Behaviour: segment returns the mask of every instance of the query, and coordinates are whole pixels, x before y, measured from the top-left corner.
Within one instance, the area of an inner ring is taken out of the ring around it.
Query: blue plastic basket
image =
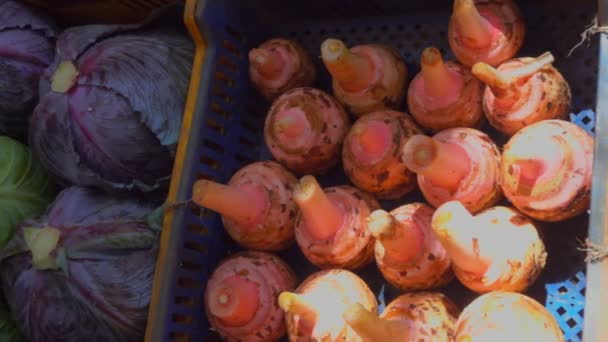
[[[237,169],[250,162],[271,158],[263,142],[263,120],[268,106],[252,87],[248,78],[247,50],[274,36],[285,36],[297,39],[316,57],[323,39],[331,36],[343,39],[349,44],[373,42],[391,45],[398,49],[408,64],[410,79],[419,70],[418,63],[420,52],[429,45],[436,45],[451,59],[446,36],[451,1],[373,1],[339,0],[277,1],[207,0],[187,2],[186,21],[195,40],[200,41],[169,200],[175,202],[189,200],[193,183],[202,177],[225,183]],[[240,249],[224,233],[219,215],[192,206],[176,208],[166,215],[147,333],[147,341],[211,341],[220,339],[210,330],[203,309],[203,295],[207,277],[221,259]],[[519,55],[535,56],[550,50],[556,58],[556,66],[571,85],[573,96],[571,120],[593,133],[595,122],[598,58],[597,42],[579,48],[568,58],[567,53],[580,39],[579,34],[593,18],[597,10],[596,1],[539,1],[518,2],[529,24],[525,44]],[[584,317],[586,278],[585,254],[577,249],[588,233],[588,215],[544,227],[549,258],[547,266],[540,278],[527,293],[545,305],[557,319],[568,341],[581,341]],[[386,304],[401,292],[384,283],[374,264],[358,272]],[[300,280],[315,270],[295,247],[280,255],[299,272]],[[462,308],[477,296],[455,281],[442,290]],[[349,182],[338,166],[319,180],[324,185],[343,184]],[[329,76],[318,59],[319,80],[316,86],[329,91]],[[418,193],[397,201],[381,203],[386,210],[413,200],[423,200]]]

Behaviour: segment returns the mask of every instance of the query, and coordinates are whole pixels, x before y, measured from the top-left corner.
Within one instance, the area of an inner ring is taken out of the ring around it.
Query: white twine
[[[592,36],[599,33],[608,33],[608,26],[599,26],[599,21],[596,15],[593,20],[591,24],[581,33],[581,40],[568,52],[568,58],[574,51],[576,49],[580,46],[586,41],[588,47],[590,45],[590,41]]]

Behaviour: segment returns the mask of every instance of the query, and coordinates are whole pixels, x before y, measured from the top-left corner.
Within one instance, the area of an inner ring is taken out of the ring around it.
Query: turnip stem
[[[199,205],[219,213],[224,216],[230,219],[243,224],[250,224],[256,221],[262,213],[268,204],[268,198],[264,191],[255,185],[245,188],[238,188],[221,184],[207,180],[200,180],[194,183],[193,194],[193,201]]]
[[[438,49],[432,47],[426,49],[422,52],[421,65],[421,71],[424,82],[424,87],[426,94],[436,98],[440,98],[447,97],[451,89],[453,88],[456,81],[447,68]]]
[[[480,226],[478,222],[472,214],[458,201],[450,201],[442,205],[438,208],[433,216],[432,225],[435,235],[440,241],[454,264],[464,271],[479,275],[483,275],[487,270],[491,263],[491,257],[481,254],[480,246],[487,242],[483,239],[485,227]]]
[[[369,121],[364,125],[358,125],[353,130],[353,137],[354,143],[360,147],[357,154],[364,154],[365,159],[381,157],[391,145],[391,141],[392,139],[390,127],[385,123],[380,121]]]
[[[267,78],[273,78],[277,77],[281,74],[283,69],[285,65],[285,62],[280,53],[273,49],[255,48],[249,51],[249,58],[250,62],[257,71],[262,75]]]
[[[304,176],[294,190],[293,196],[294,200],[299,207],[308,231],[315,239],[324,240],[333,236],[343,224],[344,214],[340,208],[329,199],[313,176]]]
[[[430,137],[422,135],[413,135],[404,146],[403,157],[403,161],[410,170],[422,176],[436,186],[453,191],[457,189],[461,181],[470,172],[470,158],[463,148],[453,143],[448,143],[440,142]]]
[[[373,65],[368,58],[352,53],[345,45],[342,41],[335,39],[327,39],[322,43],[321,50],[323,62],[331,75],[341,86],[345,90],[353,92],[364,90],[370,86],[374,75]]]
[[[368,218],[368,228],[373,236],[381,243],[384,248],[386,256],[396,261],[403,262],[413,261],[422,253],[424,246],[424,235],[420,229],[412,219],[405,222],[399,221],[386,211],[382,210],[375,210]]]
[[[490,30],[490,23],[484,18],[480,14],[475,5],[474,0],[455,0],[453,10],[453,14],[454,18],[458,24],[459,29],[459,33],[463,38],[463,44],[479,48],[489,46],[492,42],[492,34]]]
[[[288,313],[299,316],[300,321],[308,322],[313,323],[317,321],[318,313],[301,295],[289,292],[282,292],[278,298],[278,302],[281,309]]]
[[[284,135],[289,138],[296,138],[302,135],[309,127],[308,120],[305,112],[301,109],[297,107],[292,107],[276,115],[277,120],[275,121],[274,126],[275,133],[278,134]],[[290,143],[288,141],[284,143]]]

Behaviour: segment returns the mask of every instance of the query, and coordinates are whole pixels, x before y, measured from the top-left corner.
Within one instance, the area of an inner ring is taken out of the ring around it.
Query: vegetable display
[[[5,135],[25,141],[27,137],[29,118],[38,100],[38,83],[42,73],[53,61],[54,46],[57,30],[54,21],[45,14],[38,11],[19,1],[7,0],[0,0],[0,135]]]
[[[48,175],[28,147],[17,141],[5,136],[0,136],[0,249],[11,239],[15,226],[25,219],[36,217],[43,213],[52,201],[55,194],[54,186],[50,180]]]
[[[99,188],[112,193],[161,191],[166,188],[172,171],[173,157],[178,139],[193,57],[193,43],[183,31],[174,27],[179,20],[170,11],[155,17],[140,25],[92,25],[68,28],[58,38],[55,60],[41,78],[41,99],[32,116],[29,134],[30,145],[46,168],[64,184]]]
[[[108,341],[128,341],[141,340],[144,333],[156,259],[157,232],[148,227],[148,218],[155,208],[150,204],[129,199],[116,199],[85,188],[70,187],[60,193],[44,216],[35,220],[29,220],[20,225],[15,235],[0,255],[0,281],[12,314],[19,329],[29,341],[85,341],[89,339]]]

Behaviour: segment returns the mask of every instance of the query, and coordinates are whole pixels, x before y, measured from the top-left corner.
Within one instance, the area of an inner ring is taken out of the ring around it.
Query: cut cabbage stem
[[[439,207],[433,215],[432,224],[433,231],[444,247],[453,263],[461,269],[466,272],[479,275],[483,275],[489,268],[492,263],[492,258],[488,255],[483,255],[485,249],[479,246],[484,246],[488,243],[485,239],[483,233],[487,228],[480,225],[477,219],[458,201],[451,201],[445,203]]]
[[[413,220],[405,222],[399,221],[389,213],[380,209],[372,212],[368,218],[368,228],[370,232],[382,245],[385,251],[385,255],[396,261],[402,262],[406,262],[414,260],[423,253],[424,241],[424,235]]]
[[[60,240],[61,233],[58,229],[50,227],[46,227],[41,229],[33,228],[24,228],[23,233],[25,242],[31,253],[32,257],[32,263],[35,268],[40,270],[55,269],[59,268],[56,258],[51,254],[57,247]]]
[[[433,47],[430,47],[423,50],[421,60],[421,71],[424,82],[424,88],[426,93],[431,96],[437,98],[442,98],[448,96],[451,90],[456,86],[458,86],[458,80],[454,78],[446,66],[439,50]]]
[[[404,146],[403,155],[403,161],[407,168],[416,173],[421,175],[435,185],[449,190],[454,192],[459,186],[461,181],[470,171],[470,158],[463,148],[453,143],[446,143],[438,141],[430,137],[422,135],[413,135]]]
[[[258,186],[251,184],[244,184],[238,188],[221,184],[207,180],[199,180],[194,184],[193,193],[193,200],[196,204],[214,211],[236,222],[243,224],[252,224],[258,219],[268,205],[268,197],[266,192]]]
[[[340,85],[344,90],[352,92],[361,91],[370,87],[373,80],[374,72],[373,65],[369,59],[360,55],[351,52],[341,40],[335,39],[326,39],[321,46],[321,51],[323,62],[331,75]]]
[[[474,0],[455,0],[453,10],[453,14],[458,24],[460,34],[463,38],[463,44],[480,48],[489,46],[492,42],[492,34],[490,28],[490,24],[479,12],[476,7]]]
[[[358,125],[353,130],[353,134],[354,142],[361,147],[361,151],[365,153],[367,157],[372,158],[380,157],[386,153],[388,148],[391,146],[391,131],[388,125],[381,121],[369,121],[364,125]]]
[[[292,107],[276,115],[277,120],[275,121],[274,126],[275,133],[284,135],[289,138],[297,138],[303,134],[309,128],[309,124],[307,116],[305,112],[301,108],[297,107]]]
[[[243,326],[255,316],[259,308],[259,300],[258,285],[253,282],[238,275],[234,275],[223,280],[218,288],[211,291],[212,295],[209,304],[210,313],[222,321],[225,325],[234,326]]]
[[[367,341],[409,341],[409,328],[406,322],[399,320],[389,320],[380,318],[376,314],[369,311],[359,303],[354,303],[343,313],[343,318],[352,329],[361,337]]]
[[[532,76],[536,73],[549,66],[554,62],[554,56],[549,52],[547,52],[518,67],[512,69],[501,71],[485,63],[481,62],[476,63],[472,69],[472,73],[481,81],[491,88],[492,92],[498,97],[503,97],[507,96],[512,92],[518,92],[517,84]]]
[[[312,236],[316,239],[323,240],[331,238],[339,229],[343,223],[345,213],[335,204],[332,202],[324,192],[317,181],[313,176],[308,175],[301,178],[300,182],[296,185],[293,195],[294,200],[300,209],[302,215],[307,229]]]
[[[318,315],[317,310],[313,306],[309,304],[303,296],[295,293],[289,292],[282,292],[278,298],[278,303],[281,309],[286,312],[295,315],[299,316],[300,321],[314,323],[317,321]]]
[[[255,48],[249,51],[249,58],[250,62],[257,71],[262,75],[267,78],[275,78],[281,75],[283,69],[285,65],[285,61],[279,52],[274,49]]]
[[[51,88],[54,92],[63,93],[67,92],[73,87],[75,83],[79,73],[75,65],[72,61],[63,61],[58,67],[52,77],[51,84]]]

